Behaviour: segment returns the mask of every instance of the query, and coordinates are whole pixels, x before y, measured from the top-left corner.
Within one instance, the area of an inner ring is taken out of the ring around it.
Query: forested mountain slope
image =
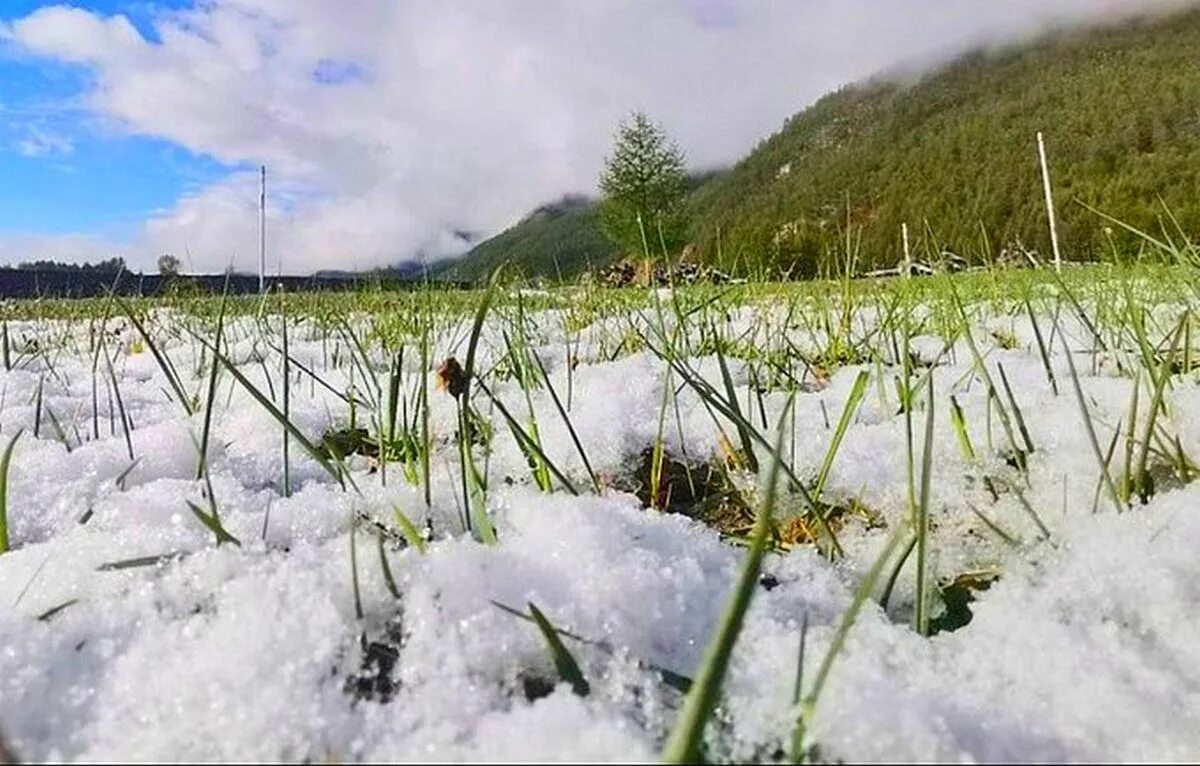
[[[1099,258],[1112,251],[1109,238],[1126,254],[1136,250],[1135,238],[1079,205],[1082,201],[1134,225],[1158,232],[1165,201],[1188,233],[1200,232],[1200,10],[1114,27],[1059,33],[1019,47],[975,53],[909,82],[880,78],[833,92],[796,115],[729,171],[711,176],[688,193],[689,237],[699,257],[729,270],[781,269],[809,275],[851,249],[862,267],[894,264],[900,257],[900,226],[907,221],[917,251],[949,248],[975,261],[995,256],[1003,247],[1019,243],[1047,254],[1050,247],[1034,136],[1040,130],[1046,135],[1066,258]],[[473,279],[506,260],[529,274],[569,277],[620,256],[598,230],[594,204],[576,198],[566,209],[531,216],[476,248],[449,272]]]

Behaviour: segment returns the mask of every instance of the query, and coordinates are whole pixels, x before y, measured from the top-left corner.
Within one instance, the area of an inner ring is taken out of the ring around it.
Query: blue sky
[[[83,231],[126,241],[148,215],[181,196],[205,186],[228,173],[227,167],[166,141],[133,135],[89,113],[82,101],[92,76],[84,67],[33,58],[13,50],[0,51],[0,233],[72,234]],[[125,14],[146,37],[153,38],[150,3],[106,0],[76,5],[108,15],[118,13]],[[12,21],[48,4],[30,0],[8,0],[0,6],[0,20]]]

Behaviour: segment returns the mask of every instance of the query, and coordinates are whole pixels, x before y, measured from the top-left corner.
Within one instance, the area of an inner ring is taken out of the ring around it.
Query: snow
[[[118,413],[101,378],[94,431],[87,328],[46,322],[9,323],[13,338],[44,338],[56,351],[0,374],[0,442],[22,429],[10,470],[8,508],[13,550],[0,558],[0,729],[6,744],[24,760],[645,761],[656,757],[683,701],[658,670],[693,675],[735,580],[744,550],[693,519],[642,509],[634,496],[611,489],[594,496],[582,461],[547,389],[531,392],[543,447],[584,494],[540,493],[504,420],[477,395],[476,406],[496,428],[488,465],[488,506],[500,543],[487,546],[461,533],[455,402],[430,386],[432,507],[393,463],[386,487],[361,457],[350,460],[359,492],[344,490],[293,440],[290,497],[281,486],[282,429],[269,413],[227,375],[219,377],[208,465],[222,523],[243,545],[219,547],[186,504],[209,508],[196,474],[203,413],[185,415],[152,356],[125,327],[111,348],[137,462],[130,461]],[[1200,644],[1196,640],[1200,486],[1166,484],[1147,504],[1118,515],[1105,495],[1058,340],[1051,358],[1059,393],[1047,381],[1029,318],[978,305],[971,330],[994,378],[1002,363],[1035,445],[1026,480],[1002,460],[1007,440],[987,399],[964,337],[942,338],[932,323],[910,342],[915,359],[934,366],[933,562],[941,578],[993,565],[1002,576],[971,604],[973,620],[961,629],[923,638],[910,628],[914,581],[911,563],[901,573],[887,611],[869,601],[839,655],[810,732],[822,758],[853,761],[1187,761],[1200,757]],[[850,522],[839,533],[847,555],[833,564],[805,545],[765,561],[773,585],[758,588],[731,663],[718,719],[707,727],[709,756],[721,760],[777,759],[789,748],[800,625],[807,619],[806,677],[811,678],[862,578],[892,530],[907,519],[906,435],[893,380],[900,368],[880,360],[844,366],[796,399],[795,430],[783,441],[801,477],[815,477],[858,371],[870,373],[867,394],[837,454],[823,497],[833,502],[856,500],[879,515],[879,525]],[[572,424],[598,475],[623,476],[657,434],[663,386],[681,383],[649,349],[611,357],[621,325],[603,318],[567,339],[562,312],[531,315],[532,340],[561,398],[569,386],[563,343],[578,341],[579,366],[571,374]],[[1116,373],[1136,352],[1115,352],[1092,368],[1088,334],[1065,310],[1061,319],[1103,447],[1128,416],[1133,379]],[[704,461],[719,451],[719,435],[702,400],[685,388],[672,403],[662,430],[668,452]],[[353,536],[362,619],[357,615],[350,520],[359,513],[389,524],[394,508],[434,530],[427,553],[383,545],[400,598],[389,593],[375,536],[363,527]],[[346,402],[293,369],[291,417],[310,441],[347,422]],[[560,682],[537,628],[496,605],[524,611],[529,603],[590,644],[564,639],[591,685],[585,699]],[[339,390],[349,383],[348,351],[304,323],[291,336],[292,354]],[[280,357],[254,340],[260,328],[248,317],[229,323],[231,356],[255,386],[280,385]],[[1190,376],[1175,376],[1167,393],[1166,429],[1190,455],[1200,449],[1200,388]],[[351,694],[352,678],[369,673],[365,646],[399,635],[391,699]],[[764,349],[779,343],[783,318],[768,307],[742,307],[728,317],[729,337],[751,330]],[[208,370],[197,343],[164,333],[162,342],[189,391],[202,393]],[[951,394],[962,408],[979,461],[964,458],[948,414]],[[521,388],[511,378],[488,385],[520,420],[529,416]],[[464,319],[438,333],[434,359],[463,351]],[[730,359],[741,403],[759,418],[746,367]],[[38,385],[45,405],[64,424],[69,451],[43,416],[34,438]],[[785,330],[799,348],[820,348],[827,338],[815,326]],[[707,351],[688,363],[720,388],[718,360]],[[765,420],[773,427],[788,398],[778,390],[762,396]],[[503,336],[488,327],[480,370],[498,359]],[[1014,549],[987,530],[972,507],[1022,542]],[[1156,307],[1158,326],[1172,327],[1179,306]],[[422,383],[409,353],[404,391]],[[913,416],[918,451],[926,417],[922,403]],[[113,568],[105,565],[158,556],[158,564]],[[1045,541],[1017,492],[1050,531]],[[1143,423],[1151,398],[1144,379],[1139,405]],[[159,329],[180,318],[164,312],[152,318]],[[531,679],[542,681],[543,694],[526,695]],[[1001,486],[993,499],[984,476]]]

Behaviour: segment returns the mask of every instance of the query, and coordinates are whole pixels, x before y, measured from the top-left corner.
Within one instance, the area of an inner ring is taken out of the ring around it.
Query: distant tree
[[[94,264],[94,269],[101,272],[110,273],[122,272],[126,270],[126,264],[123,257],[118,256]]]
[[[159,257],[157,261],[158,272],[162,275],[178,275],[181,263],[178,257],[168,254],[164,254]]]
[[[605,235],[628,252],[643,252],[643,229],[650,252],[658,253],[663,242],[671,251],[680,244],[684,227],[681,205],[686,189],[683,153],[668,137],[662,128],[641,111],[636,111],[618,127],[612,155],[606,159],[599,183],[603,197],[600,210],[601,225]]]
[[[107,274],[114,274],[125,269],[125,263],[123,257],[114,257],[93,263],[63,262],[45,259],[20,263],[16,268],[20,270],[45,271],[62,271]]]

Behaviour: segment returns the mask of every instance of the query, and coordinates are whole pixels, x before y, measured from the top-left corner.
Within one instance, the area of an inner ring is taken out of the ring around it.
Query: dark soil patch
[[[640,455],[630,475],[613,481],[615,488],[635,494],[644,508],[653,508],[668,513],[677,513],[699,521],[726,536],[740,538],[748,537],[753,529],[756,513],[731,480],[726,461],[705,462],[682,460],[668,453],[663,453],[657,493],[653,488],[654,449],[646,448]],[[812,513],[801,513],[775,519],[774,544],[786,550],[796,545],[813,544],[825,545],[830,542],[822,524]],[[856,519],[873,527],[881,524],[877,515],[854,500],[847,504],[819,504],[822,517],[835,534],[849,522]]]
[[[930,621],[930,635],[945,632],[952,632],[966,626],[974,618],[970,606],[976,599],[975,594],[986,590],[999,578],[999,571],[983,570],[960,574],[945,584],[939,586],[939,593],[944,606],[944,611]]]
[[[348,675],[342,690],[357,702],[372,701],[386,704],[392,700],[399,689],[399,683],[393,676],[398,664],[403,643],[403,634],[399,617],[388,622],[381,636],[369,640],[365,634],[361,637],[362,651],[362,658],[358,672]]]
[[[331,429],[323,434],[319,447],[320,451],[327,457],[334,459],[339,459],[358,454],[374,458],[378,458],[379,450],[377,442],[371,438],[366,428],[347,428]]]
[[[551,679],[534,671],[522,671],[518,676],[518,681],[526,701],[533,702],[551,695],[556,687],[556,683]]]
[[[657,488],[653,485],[655,452],[649,447],[642,451],[629,475],[617,478],[613,483],[616,488],[636,495],[644,507],[683,515],[697,520],[725,534],[736,535],[748,534],[753,525],[754,513],[729,479],[728,472],[719,464],[682,460],[668,453],[663,452]]]

